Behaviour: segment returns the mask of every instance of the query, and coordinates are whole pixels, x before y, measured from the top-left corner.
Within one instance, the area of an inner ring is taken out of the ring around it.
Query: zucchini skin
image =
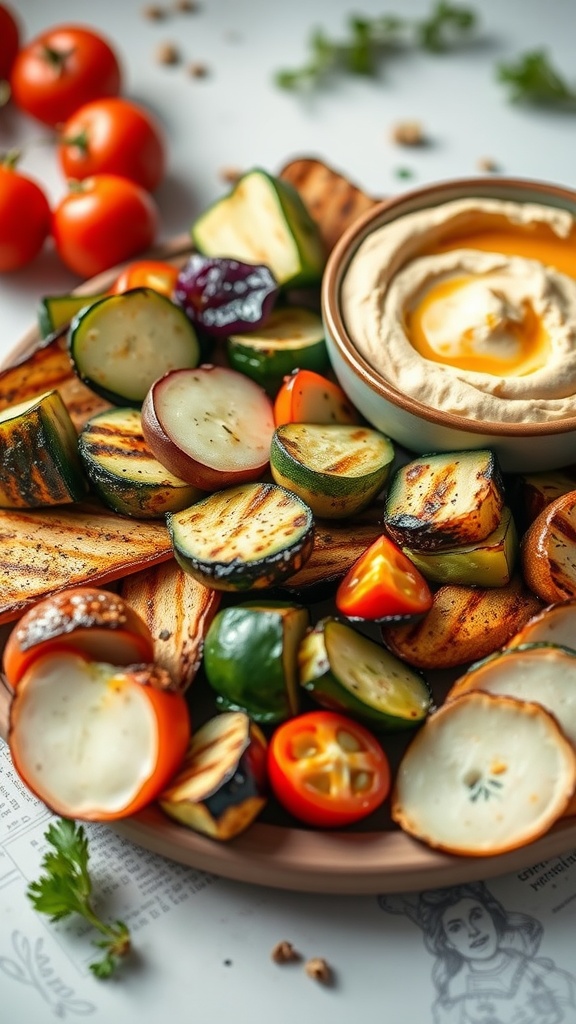
[[[54,390],[15,407],[13,417],[8,417],[9,410],[4,410],[0,419],[0,462],[2,469],[0,484],[0,508],[38,508],[77,502],[87,495],[88,488],[87,481],[82,471],[77,449],[77,434],[65,405],[58,391]]]
[[[40,301],[38,309],[38,323],[41,336],[46,337],[55,331],[68,325],[78,312],[105,297],[104,293],[95,295],[80,295],[73,293],[68,295],[44,296]]]
[[[274,724],[296,714],[299,706],[299,692],[297,676],[297,649],[309,625],[309,613],[303,606],[277,601],[262,603],[250,602],[221,610],[217,613],[207,633],[204,648],[204,668],[209,684],[217,692],[216,703],[220,709],[246,711],[254,721],[263,724]]]
[[[275,396],[285,377],[290,375],[295,369],[308,369],[321,374],[327,372],[330,366],[321,319],[309,310],[299,307],[282,307],[274,310],[261,327],[252,333],[239,333],[231,335],[227,341],[227,359],[232,367],[250,377],[262,386],[271,396]]]
[[[166,513],[182,510],[203,496],[203,492],[174,476],[157,461],[146,444],[141,427],[140,411],[126,406],[99,413],[88,421],[79,435],[78,450],[87,476],[94,490],[105,504],[120,514],[143,519],[161,519]]]

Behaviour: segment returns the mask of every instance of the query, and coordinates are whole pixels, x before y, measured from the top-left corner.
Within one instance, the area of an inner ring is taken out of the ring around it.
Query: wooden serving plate
[[[474,858],[449,856],[435,851],[412,839],[391,822],[386,810],[378,812],[365,822],[341,832],[313,830],[301,827],[276,809],[267,812],[243,834],[232,841],[220,843],[184,828],[165,816],[159,808],[152,805],[134,817],[102,827],[109,827],[142,847],[181,863],[235,880],[285,889],[321,893],[346,893],[353,894],[405,892],[439,887],[492,877],[522,869],[576,847],[576,817],[566,817],[558,821],[548,833],[534,843],[501,856]],[[182,261],[190,250],[189,236],[181,236],[154,255],[163,258]],[[32,327],[14,348],[8,365],[20,360],[39,344],[38,330]],[[115,268],[85,284],[78,291],[88,294],[107,290],[121,268]],[[0,684],[0,735],[6,739],[10,694],[3,680]],[[398,760],[406,739],[391,741],[393,764]],[[8,625],[0,628],[0,650],[7,634]]]

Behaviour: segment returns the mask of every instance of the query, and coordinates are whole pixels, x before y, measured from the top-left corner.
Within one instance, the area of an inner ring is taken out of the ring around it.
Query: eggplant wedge
[[[245,830],[263,809],[267,800],[267,777],[266,768],[267,742],[259,727],[244,713],[239,711],[221,714],[205,723],[194,735],[181,768],[170,785],[160,796],[159,803],[165,813],[187,827],[215,839],[228,840]]]

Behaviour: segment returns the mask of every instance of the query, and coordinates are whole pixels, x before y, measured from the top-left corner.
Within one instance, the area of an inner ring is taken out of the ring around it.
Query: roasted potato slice
[[[542,609],[525,624],[508,642],[506,647],[516,647],[526,644],[538,643],[555,644],[576,650],[576,599],[572,599]]]
[[[294,159],[283,166],[279,173],[279,177],[293,185],[299,193],[310,214],[318,225],[327,250],[330,251],[343,233],[362,213],[376,205],[378,201],[365,193],[340,173],[318,159],[305,157]]]
[[[538,598],[526,588],[519,577],[514,577],[507,586],[498,588],[478,588],[449,585],[442,587],[436,592],[431,610],[419,622],[402,625],[387,625],[382,628],[382,637],[387,647],[398,656],[410,662],[413,666],[428,669],[455,667],[482,658],[502,647],[541,607]]]
[[[572,490],[551,502],[534,521],[524,536],[521,548],[522,567],[527,585],[546,603],[555,603],[576,597],[576,490]]]
[[[519,474],[515,479],[515,503],[518,507],[519,515],[524,528],[528,527],[536,518],[552,501],[576,488],[576,466],[568,466],[563,469],[529,474]]]

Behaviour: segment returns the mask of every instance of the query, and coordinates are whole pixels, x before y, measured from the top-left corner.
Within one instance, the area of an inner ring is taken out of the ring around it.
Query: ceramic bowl
[[[561,467],[576,462],[576,416],[547,423],[517,423],[480,421],[430,407],[400,392],[377,371],[356,348],[347,331],[342,314],[340,300],[342,281],[352,258],[363,240],[376,229],[409,213],[458,199],[476,197],[531,202],[568,210],[576,217],[576,192],[550,184],[527,180],[498,178],[476,178],[445,181],[412,191],[376,205],[354,223],[339,240],[329,256],[322,289],[322,305],[329,355],[338,380],[356,406],[371,424],[411,451],[423,454],[438,451],[489,448],[495,450],[505,471],[537,471]]]

